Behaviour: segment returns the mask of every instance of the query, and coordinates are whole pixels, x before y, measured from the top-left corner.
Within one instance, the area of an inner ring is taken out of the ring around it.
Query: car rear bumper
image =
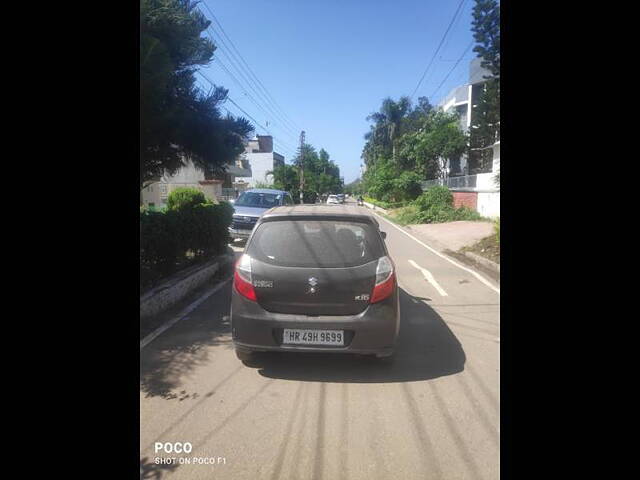
[[[345,316],[310,316],[267,312],[258,303],[247,300],[234,291],[232,295],[231,323],[234,346],[239,350],[252,351],[280,351],[344,353],[388,355],[394,352],[398,335],[400,318],[397,292],[385,301],[369,305],[361,314]],[[345,346],[331,346],[293,345],[282,344],[282,332],[284,328],[303,329],[344,330]]]

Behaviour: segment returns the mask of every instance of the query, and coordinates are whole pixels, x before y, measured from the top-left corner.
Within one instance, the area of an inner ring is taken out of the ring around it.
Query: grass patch
[[[391,212],[395,221],[401,225],[420,224],[443,223],[455,221],[489,221],[489,219],[483,217],[477,212],[466,207],[455,208],[451,206],[435,207],[424,209],[417,205],[413,204],[400,208],[396,209]]]
[[[487,220],[476,211],[464,206],[457,208],[453,206],[453,196],[450,190],[446,187],[439,186],[429,189],[412,202],[402,206],[395,211],[393,215],[399,224],[405,225],[416,224],[444,223],[454,221],[483,221]]]
[[[474,253],[490,260],[500,265],[500,244],[495,234],[490,236],[486,237],[475,244],[471,246],[462,248],[461,251],[465,251]]]
[[[386,210],[397,208],[407,205],[407,202],[396,202],[394,203],[377,200],[371,197],[366,197],[362,197],[365,202],[370,203]]]

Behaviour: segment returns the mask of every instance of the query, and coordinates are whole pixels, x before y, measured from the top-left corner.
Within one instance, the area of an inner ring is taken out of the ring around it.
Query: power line
[[[257,107],[268,117],[270,116],[258,102],[247,92],[234,75],[233,75],[219,58],[219,57],[214,58],[224,70],[232,79],[244,93],[255,106]],[[292,138],[296,138],[286,131],[281,129],[282,132],[288,135]]]
[[[217,34],[221,41],[217,44],[220,46],[220,50],[229,61],[229,63],[246,83],[250,90],[252,90],[269,111],[268,113],[257,101],[252,98],[252,100],[268,117],[272,117],[282,123],[282,131],[290,135],[295,140],[295,131],[289,128],[287,124],[277,115],[265,100],[263,95],[252,85],[250,80],[248,80],[246,75],[238,66],[239,63],[237,59],[232,58],[232,54],[224,42],[222,38],[214,29],[207,27],[209,31]],[[220,56],[215,56],[214,60],[218,61],[225,70],[229,76],[233,78],[234,82],[244,91],[247,96],[251,97],[241,83],[223,64]],[[214,39],[212,34],[211,37]]]
[[[228,60],[231,67],[235,69],[238,74],[247,85],[249,89],[253,91],[265,105],[269,111],[268,113],[263,106],[250,95],[245,87],[242,83],[225,65],[222,61],[219,55],[214,58],[231,78],[251,101],[268,117],[270,117],[272,124],[281,129],[284,134],[288,135],[294,140],[296,133],[292,129],[287,130],[288,126],[270,107],[268,101],[265,101],[259,90],[252,85],[250,78],[248,80],[246,75],[238,65],[242,66],[237,59],[235,59],[233,53],[226,44],[220,34],[210,25],[206,28],[212,40]],[[286,128],[282,128],[274,119],[278,119],[282,124]],[[205,5],[211,14],[212,13],[210,9]],[[219,43],[216,36],[220,39]]]
[[[451,39],[456,30],[461,18],[462,18],[464,14],[467,1],[468,0],[465,0],[464,5],[463,3],[462,9],[455,22],[452,28],[451,33],[452,35],[448,38],[444,44],[442,49],[443,53],[446,52],[447,48],[450,44],[451,43]]]
[[[462,59],[468,52],[472,46],[474,42],[472,40],[467,47],[463,53],[458,59],[455,64],[449,71],[445,77],[437,88],[434,92],[429,98],[432,100],[436,94],[448,78],[458,65]]]
[[[442,48],[443,55],[447,50],[447,48],[451,42],[452,37],[464,13],[467,0],[463,3],[461,11],[458,15],[454,23],[449,35]],[[432,69],[429,74],[425,79],[424,83],[427,85],[432,77],[434,73],[434,69]],[[438,60],[441,62],[453,62],[456,60],[443,60],[441,54]]]
[[[204,1],[203,4],[223,34],[227,39],[245,67],[249,74],[261,88],[268,100],[270,100],[275,110],[280,112],[283,118],[283,123],[288,122],[293,129],[294,130],[300,130],[300,128],[284,111],[279,105],[250,67],[222,26],[222,25],[213,12]]]
[[[215,56],[213,60],[217,61],[227,74],[253,103],[268,117],[275,117],[274,112],[267,112],[247,91],[247,90],[233,73],[228,69],[219,56]],[[230,64],[235,68],[245,81],[247,81],[245,77],[235,64],[232,59],[225,50],[225,48],[221,48],[221,50],[229,60]],[[283,133],[289,135],[293,139],[295,139],[295,133],[279,127]],[[253,89],[254,93],[257,93],[255,89]],[[210,34],[213,41],[213,35]],[[247,82],[250,87],[252,86]]]
[[[418,83],[410,97],[412,99],[419,88],[427,72],[431,66],[439,51],[449,31],[460,11],[463,4],[467,0],[460,0],[460,2],[438,46]]]
[[[282,114],[289,122],[294,129],[301,129],[290,118],[282,109],[264,86],[260,80],[255,74],[248,64],[244,59],[239,51],[231,39],[228,35],[215,15],[211,10],[205,2],[205,7],[209,12],[214,20],[217,24],[224,35],[229,41],[233,48],[240,58],[242,62],[246,67],[248,71],[253,77],[261,87],[262,89],[272,102],[275,108],[281,112]]]
[[[274,136],[268,129],[261,124],[241,107],[232,99],[227,95],[227,99],[239,110],[244,114],[250,118],[254,123],[265,131],[270,135]],[[215,85],[208,77],[198,70],[197,73],[199,74],[213,86],[215,87]],[[290,146],[286,146],[290,150],[294,150]]]

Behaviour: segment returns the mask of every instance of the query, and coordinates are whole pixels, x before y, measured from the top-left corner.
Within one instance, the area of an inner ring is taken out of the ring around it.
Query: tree
[[[387,202],[392,202],[396,201],[395,195],[397,186],[394,182],[399,174],[397,167],[393,164],[391,160],[385,159],[381,159],[365,171],[363,180],[364,184],[364,188],[369,195],[376,199]]]
[[[417,132],[422,127],[429,113],[433,111],[434,107],[430,103],[427,97],[418,97],[418,104],[414,108],[407,116],[404,122],[403,133]]]
[[[244,118],[222,117],[219,106],[226,100],[227,90],[218,86],[205,95],[196,88],[194,73],[198,67],[209,63],[216,48],[209,39],[201,35],[210,23],[191,0],[140,0],[140,188],[144,187],[145,183],[167,173],[171,175],[185,165],[185,160],[192,160],[196,166],[209,174],[220,174],[226,165],[245,149],[243,144],[253,129],[250,123]]]
[[[396,154],[396,140],[401,134],[402,123],[410,110],[411,104],[409,97],[403,96],[396,102],[390,98],[385,98],[379,111],[371,114],[367,117],[367,121],[375,121],[374,126],[369,138],[373,138],[377,140],[384,139],[386,145],[391,147],[392,154],[392,158],[395,162]]]
[[[500,4],[494,0],[477,0],[473,9],[472,31],[476,45],[473,49],[481,59],[481,65],[491,73],[484,85],[472,118],[469,159],[470,165],[479,171],[485,171],[492,162],[493,152],[492,146],[500,137]]]
[[[494,0],[476,0],[473,10],[472,30],[474,39],[477,45],[473,49],[478,55],[482,59],[481,63],[482,67],[488,69],[494,77],[500,76],[500,6],[498,2]]]
[[[266,173],[273,175],[273,184],[276,189],[287,191],[291,194],[294,201],[297,202],[299,198],[299,173],[296,166],[285,164],[276,167],[271,171]]]
[[[393,181],[394,191],[394,197],[396,201],[410,201],[415,199],[422,194],[421,180],[422,179],[419,174],[413,171],[404,171]]]
[[[318,153],[312,145],[305,143],[298,149],[298,153],[293,160],[293,166],[295,169],[298,180],[298,184],[295,186],[296,198],[299,198],[299,173],[302,165],[304,172],[304,186],[303,197],[305,202],[314,203],[318,197],[330,193],[340,193],[342,190],[342,183],[340,179],[340,171],[338,166],[334,162],[330,160],[329,154],[322,148]],[[280,169],[279,174],[286,174],[286,170]]]
[[[365,192],[363,190],[362,179],[358,178],[352,182],[345,185],[344,186],[344,193],[351,195],[359,195]]]
[[[447,164],[451,159],[460,157],[467,149],[467,135],[460,129],[457,115],[437,110],[429,113],[426,117],[422,127],[418,132],[405,134],[400,141],[400,151],[401,163],[417,173],[424,179],[444,178]]]

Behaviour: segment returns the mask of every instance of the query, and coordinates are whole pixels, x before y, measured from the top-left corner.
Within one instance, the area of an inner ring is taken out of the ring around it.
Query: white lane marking
[[[500,288],[495,286],[478,273],[458,263],[434,249],[407,232],[403,229],[381,216],[374,212],[373,212],[376,216],[388,223],[426,248],[438,256],[446,260],[452,264],[476,277],[477,279],[500,295]]]
[[[175,324],[179,321],[183,319],[208,298],[229,282],[232,278],[229,278],[205,293],[189,305],[175,317],[155,330],[140,341],[140,351],[158,336]]]
[[[421,271],[427,282],[433,285],[433,286],[438,292],[442,296],[448,296],[447,292],[440,286],[433,276],[430,271],[418,265],[417,263],[410,259],[408,262],[417,269]]]

